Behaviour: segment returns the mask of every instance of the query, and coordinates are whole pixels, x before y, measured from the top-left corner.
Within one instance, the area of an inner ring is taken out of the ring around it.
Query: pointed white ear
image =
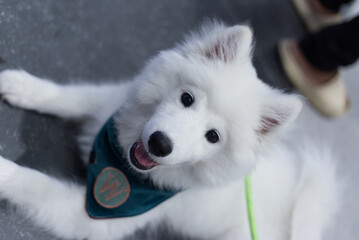
[[[301,110],[302,106],[302,103],[297,95],[290,95],[279,93],[276,91],[265,104],[261,118],[260,125],[258,132],[261,138],[263,137],[277,133],[286,128],[292,122],[295,120]]]
[[[217,60],[225,62],[232,62],[238,59],[250,58],[252,49],[252,40],[253,36],[251,28],[245,25],[239,25],[228,27],[221,23],[214,21],[209,21],[202,25],[200,31],[194,32],[186,38],[185,44],[182,47],[186,54],[199,54],[211,60]]]
[[[247,26],[240,26],[239,25],[235,26],[226,28],[219,32],[211,38],[207,44],[207,48],[205,52],[205,56],[210,59],[219,60],[225,62],[231,62],[238,58],[249,57],[251,52],[252,37],[253,35],[251,29]]]

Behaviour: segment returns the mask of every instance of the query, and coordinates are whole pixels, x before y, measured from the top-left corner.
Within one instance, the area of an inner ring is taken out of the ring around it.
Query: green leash
[[[258,240],[258,238],[255,221],[255,217],[253,203],[252,195],[251,178],[249,175],[245,180],[245,184],[246,200],[248,216],[252,240]]]

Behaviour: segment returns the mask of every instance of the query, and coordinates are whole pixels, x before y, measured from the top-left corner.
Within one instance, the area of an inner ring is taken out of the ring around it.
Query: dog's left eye
[[[186,92],[182,94],[181,97],[181,101],[184,106],[184,107],[188,107],[192,105],[194,101],[194,97],[188,92]]]
[[[212,129],[213,130],[209,130],[206,134],[205,136],[207,140],[211,143],[215,143],[219,141],[219,135],[217,131]]]

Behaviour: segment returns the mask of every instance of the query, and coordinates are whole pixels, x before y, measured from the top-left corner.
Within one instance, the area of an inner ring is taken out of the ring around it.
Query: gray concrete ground
[[[22,68],[38,76],[50,78],[57,82],[64,83],[76,81],[97,82],[130,77],[140,70],[146,60],[160,50],[171,47],[185,33],[199,25],[206,18],[218,18],[229,24],[248,22],[253,26],[256,40],[256,49],[254,61],[260,76],[264,81],[279,88],[290,89],[290,85],[287,81],[279,65],[275,47],[277,40],[282,37],[298,37],[305,33],[304,27],[290,2],[281,0],[183,0],[179,1],[169,0],[150,1],[146,0],[97,0],[52,1],[48,0],[0,0],[0,70],[11,68]],[[0,154],[19,163],[61,177],[84,181],[83,167],[80,165],[74,140],[77,129],[76,123],[68,123],[50,116],[40,116],[34,113],[13,108],[0,101]],[[325,239],[358,239],[359,209],[359,190],[356,186],[359,170],[358,154],[359,126],[359,98],[357,93],[359,89],[359,65],[353,68],[345,70],[344,75],[352,101],[352,110],[343,118],[336,120],[327,120],[312,110],[310,106],[306,106],[300,117],[300,134],[315,135],[320,142],[330,142],[339,158],[338,164],[340,176],[346,180],[346,189],[342,211],[327,233]],[[5,201],[0,201],[0,239],[55,239],[15,212]],[[175,235],[170,230],[162,229],[157,238],[144,230],[131,239],[186,239]]]

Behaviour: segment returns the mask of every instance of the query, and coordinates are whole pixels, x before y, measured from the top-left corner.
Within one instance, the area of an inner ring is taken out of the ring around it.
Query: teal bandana
[[[87,173],[87,197],[86,208],[89,216],[93,218],[107,218],[130,217],[144,213],[176,194],[176,192],[156,189],[150,180],[145,178],[140,174],[131,169],[126,158],[125,158],[123,149],[120,147],[117,138],[117,131],[112,116],[98,134],[95,140],[91,155]]]

